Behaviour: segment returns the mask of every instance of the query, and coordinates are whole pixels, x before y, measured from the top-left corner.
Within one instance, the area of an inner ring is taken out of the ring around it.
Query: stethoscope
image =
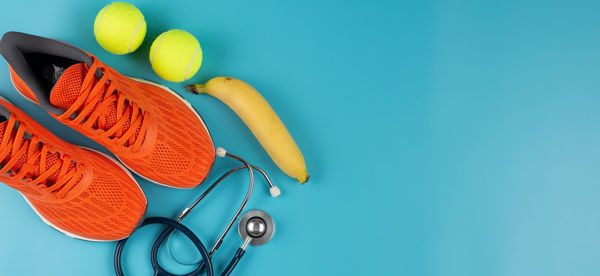
[[[192,276],[201,274],[206,269],[206,276],[214,276],[212,261],[212,255],[221,245],[226,236],[243,210],[252,193],[254,184],[254,170],[260,171],[269,186],[269,191],[273,197],[279,196],[280,190],[272,182],[266,173],[258,167],[247,163],[244,159],[229,153],[219,146],[216,150],[216,157],[229,157],[239,161],[244,165],[227,171],[191,204],[180,213],[176,220],[163,217],[153,217],[145,219],[140,228],[152,224],[162,224],[167,226],[158,236],[151,249],[151,263],[156,276],[178,276],[163,269],[158,262],[158,250],[166,238],[170,257],[180,264],[191,265],[198,265],[195,270],[182,276]],[[181,222],[212,190],[228,176],[237,171],[245,168],[249,170],[250,182],[248,190],[244,199],[225,229],[221,234],[209,252],[195,234]],[[238,233],[244,241],[220,276],[226,276],[230,274],[243,256],[249,244],[255,246],[266,244],[272,237],[275,230],[275,225],[270,215],[261,210],[255,209],[245,213],[238,224]],[[202,259],[192,264],[180,261],[173,255],[169,243],[171,236],[176,229],[189,238],[201,254]],[[114,257],[114,263],[115,271],[118,276],[124,276],[121,263],[121,257],[124,246],[128,239],[122,239],[116,246]]]

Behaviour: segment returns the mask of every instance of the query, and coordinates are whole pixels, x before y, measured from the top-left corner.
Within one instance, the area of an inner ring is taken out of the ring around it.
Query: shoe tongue
[[[60,154],[56,153],[49,153],[46,157],[46,168],[49,168],[57,162],[61,162]],[[18,172],[27,161],[27,154],[25,151],[19,158],[16,164],[11,168],[13,172]],[[40,169],[40,160],[39,158],[35,161],[34,166],[35,170],[28,177],[35,179],[41,174]],[[59,170],[58,170],[46,179],[46,186],[51,187],[58,179]],[[8,121],[2,121],[0,124],[0,139],[3,137]],[[10,160],[10,157],[12,153],[12,148],[4,159],[0,163],[0,168],[5,166]],[[42,146],[39,142],[36,146],[36,151],[40,150]],[[75,163],[71,161],[69,169],[73,169],[75,167]],[[27,141],[23,139],[20,146]]]
[[[88,69],[84,63],[77,63],[67,68],[57,80],[50,94],[50,103],[56,107],[66,110],[72,106],[80,95],[82,85],[85,77],[88,72]],[[107,111],[105,113],[105,125],[104,129],[107,130],[116,124],[117,120],[117,104],[114,100],[109,106]],[[130,123],[130,118],[127,118],[123,126],[123,133],[128,130]],[[121,111],[121,113],[125,111],[126,107],[125,105]],[[105,99],[101,98],[99,103]]]
[[[60,76],[54,85],[49,98],[51,104],[62,109],[68,109],[77,99],[80,93],[83,82],[88,70],[87,69],[84,63],[77,63],[67,68]]]

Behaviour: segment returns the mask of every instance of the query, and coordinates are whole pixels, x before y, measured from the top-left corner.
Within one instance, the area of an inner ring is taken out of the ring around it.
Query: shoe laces
[[[99,137],[114,144],[128,148],[134,152],[140,148],[144,140],[145,134],[148,127],[147,112],[142,110],[138,104],[130,99],[125,94],[120,91],[115,82],[111,80],[112,73],[99,63],[98,59],[94,58],[93,62],[85,76],[79,96],[72,105],[63,115],[72,121],[84,127],[95,131],[100,130],[104,131]],[[112,106],[116,106],[116,123],[113,125],[107,125],[107,115],[112,112]],[[102,72],[102,76],[98,79],[95,74],[98,69]]]
[[[51,146],[39,140],[37,135],[28,133],[23,124],[18,121],[11,115],[7,123],[0,142],[0,159],[4,165],[0,170],[0,174],[8,176],[18,181],[25,179],[34,187],[44,193],[50,194],[57,198],[64,198],[76,185],[79,181],[83,173],[84,166],[73,161],[70,156],[51,151]],[[55,162],[49,161],[53,159],[54,157]]]

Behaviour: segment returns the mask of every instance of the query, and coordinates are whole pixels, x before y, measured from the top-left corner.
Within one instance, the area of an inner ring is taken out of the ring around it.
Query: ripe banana
[[[282,122],[266,100],[262,97],[260,93],[247,83],[238,79],[227,77],[216,77],[203,84],[195,84],[187,86],[191,92],[197,94],[206,93],[217,98],[228,106],[242,119],[275,163],[288,175],[296,179],[302,184],[308,181],[309,177],[303,156],[295,142]]]

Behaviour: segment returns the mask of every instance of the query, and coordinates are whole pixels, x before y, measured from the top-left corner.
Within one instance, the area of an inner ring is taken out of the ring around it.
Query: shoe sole
[[[176,97],[188,107],[192,111],[194,112],[202,124],[204,128],[208,134],[212,143],[213,140],[207,127],[203,119],[197,110],[183,97],[173,90],[163,85],[145,79],[129,77],[130,79],[155,86],[160,88],[168,92]],[[187,188],[177,187],[162,183],[146,177],[142,174],[136,171],[131,168],[117,156],[116,157],[126,168],[142,178],[154,184],[171,188],[182,189],[191,189]],[[16,86],[13,81],[12,77],[10,77],[11,82],[16,91],[24,98],[29,101],[39,106],[39,104],[22,93]],[[190,188],[195,188],[204,182],[204,179],[203,181]],[[209,170],[209,175],[212,170],[212,164]],[[212,163],[214,164],[214,158]],[[213,144],[214,147],[214,141]]]

